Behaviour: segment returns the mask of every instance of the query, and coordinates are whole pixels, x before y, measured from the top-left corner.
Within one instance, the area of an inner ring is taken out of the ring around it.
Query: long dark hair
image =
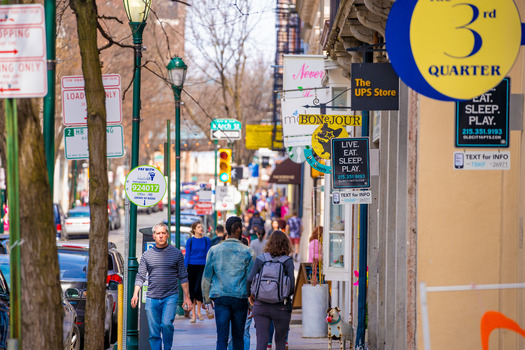
[[[280,231],[281,230],[276,230],[271,234],[269,239],[265,247],[264,251],[270,253],[273,257],[278,256],[289,255],[292,251],[291,243],[289,239],[284,232]]]

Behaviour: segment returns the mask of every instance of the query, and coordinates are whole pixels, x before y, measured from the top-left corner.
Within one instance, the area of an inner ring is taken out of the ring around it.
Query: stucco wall
[[[420,128],[418,170],[418,282],[425,282],[427,286],[441,286],[524,282],[523,234],[522,221],[523,213],[524,183],[522,172],[525,162],[522,147],[524,139],[522,131],[512,131],[510,141],[511,171],[469,171],[453,169],[454,136],[454,104],[441,102],[420,96]],[[517,322],[524,328],[523,290],[512,289],[503,291],[482,291],[436,292],[428,294],[428,307],[431,344],[433,349],[481,349],[480,322],[484,312],[491,310],[498,311]],[[493,332],[490,338],[490,349],[525,349],[525,340],[512,331],[501,330]],[[513,94],[523,94],[523,74],[525,62],[522,49],[511,73],[511,89]],[[418,295],[418,348],[423,349],[422,316]],[[516,1],[523,15],[524,1]]]

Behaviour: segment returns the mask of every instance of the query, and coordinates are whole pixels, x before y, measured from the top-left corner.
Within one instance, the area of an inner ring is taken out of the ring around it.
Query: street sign
[[[243,167],[233,167],[231,172],[232,180],[236,180],[238,181],[242,179],[243,179]]]
[[[332,154],[333,158],[332,167],[332,185],[334,189],[339,188],[366,188],[370,187],[369,144],[369,137],[361,138],[336,138],[332,139]]]
[[[509,151],[467,151],[463,152],[454,152],[454,169],[459,170],[510,170],[510,159],[511,155]]]
[[[241,130],[211,130],[211,139],[216,140],[234,139],[236,140],[241,139]]]
[[[210,122],[210,129],[213,130],[241,130],[242,126],[241,122],[235,119],[214,119],[214,120]]]
[[[199,202],[210,202],[212,198],[212,190],[207,188],[200,188],[197,193],[199,197]]]
[[[455,147],[491,147],[504,148],[509,147],[509,115],[510,93],[510,78],[506,77],[499,85],[485,93],[469,101],[462,101],[456,102],[456,110]]]
[[[0,5],[0,98],[14,98],[43,97],[47,95],[46,39],[45,38],[44,7],[38,3],[29,5]]]
[[[88,131],[87,127],[73,127],[64,129],[65,151],[66,159],[89,159],[88,140]],[[107,157],[114,158],[122,157],[124,155],[123,138],[123,127],[119,125],[106,127],[107,137]]]
[[[63,124],[67,126],[74,125],[87,125],[87,106],[84,89],[85,83],[83,76],[66,76],[61,79],[62,95],[63,117]],[[118,124],[122,122],[122,108],[121,85],[121,79],[119,74],[103,74],[103,84],[106,96],[106,112],[108,124]]]
[[[213,206],[212,202],[197,202],[195,206],[195,208],[197,215],[211,215],[213,212]]]
[[[135,168],[130,172],[126,178],[125,190],[129,200],[139,207],[150,207],[155,205],[164,197],[166,190],[166,180],[163,174],[155,167],[147,165],[143,165]]]
[[[215,207],[217,211],[224,210],[235,210],[235,188],[232,186],[218,186],[216,189],[216,202]]]

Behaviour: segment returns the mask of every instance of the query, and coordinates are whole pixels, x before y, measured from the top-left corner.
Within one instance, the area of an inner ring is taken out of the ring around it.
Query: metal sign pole
[[[130,210],[130,202],[128,197],[126,195],[125,200],[125,209],[124,242],[125,247],[124,250],[124,261],[128,262],[129,252],[129,246]],[[126,335],[127,325],[127,305],[122,305],[121,306],[123,309],[123,324],[122,328],[123,332],[123,339],[122,350],[126,350],[127,346],[127,339]],[[128,266],[127,262],[124,266],[123,287],[124,285],[123,294],[124,295],[123,302],[124,304],[128,301]]]
[[[7,180],[9,207],[9,232],[11,249],[10,254],[11,278],[10,336],[9,343],[13,342],[18,343],[21,335],[21,275],[20,252],[20,224],[19,201],[19,165],[18,161],[19,157],[18,140],[18,125],[16,99],[4,99],[6,122],[7,170]]]

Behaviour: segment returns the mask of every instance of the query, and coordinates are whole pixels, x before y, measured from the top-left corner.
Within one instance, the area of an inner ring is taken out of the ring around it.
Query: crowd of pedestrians
[[[142,255],[131,304],[134,308],[138,303],[138,294],[144,282],[148,279],[148,290],[146,300],[146,312],[149,328],[151,350],[169,349],[173,339],[173,322],[176,310],[179,282],[183,289],[185,316],[191,318],[189,322],[204,321],[202,310],[214,309],[207,313],[208,318],[215,318],[217,336],[216,350],[250,350],[250,327],[254,322],[257,336],[257,350],[271,349],[273,343],[277,350],[288,349],[287,341],[292,309],[292,299],[295,291],[294,260],[299,260],[299,243],[304,227],[295,210],[290,213],[288,200],[276,192],[269,201],[262,192],[258,196],[254,195],[251,204],[242,217],[232,216],[227,219],[224,226],[216,225],[216,237],[211,239],[205,236],[204,229],[199,221],[191,226],[191,238],[187,239],[185,256],[176,248],[167,245],[167,226],[159,223],[152,228],[155,246]],[[319,239],[322,235],[322,227],[316,227],[310,237],[308,262],[321,259]],[[267,222],[271,222],[266,233]]]

